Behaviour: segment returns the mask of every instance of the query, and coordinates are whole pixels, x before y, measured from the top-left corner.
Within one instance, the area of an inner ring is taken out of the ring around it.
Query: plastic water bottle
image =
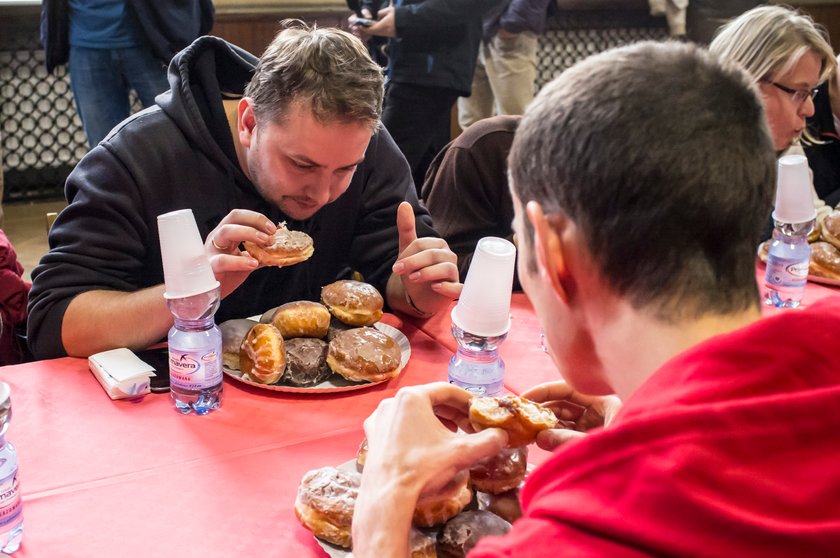
[[[219,329],[214,322],[214,315],[219,306],[220,290],[217,288],[210,291],[189,297],[168,299],[167,304],[175,319],[174,325],[168,333],[170,381],[171,397],[177,410],[185,414],[195,411],[199,415],[207,414],[221,405],[223,386],[222,359],[222,337]]]
[[[11,417],[11,402],[9,385],[0,382],[0,551],[10,554],[19,549],[23,535],[23,521],[21,492],[18,477],[17,453],[15,447],[7,441],[5,436]]]
[[[465,389],[476,396],[494,396],[500,394],[503,388],[505,364],[498,353],[499,346],[505,339],[508,333],[493,337],[482,337],[465,331],[453,323],[452,328],[452,334],[458,344],[457,352],[450,359],[448,371],[448,378],[450,383]]]
[[[811,249],[807,239],[808,234],[812,231],[815,224],[814,219],[800,223],[787,223],[776,221],[769,249],[766,269],[765,284],[767,290],[765,296],[765,303],[780,308],[793,308],[798,307],[802,298],[806,284],[810,260]]]

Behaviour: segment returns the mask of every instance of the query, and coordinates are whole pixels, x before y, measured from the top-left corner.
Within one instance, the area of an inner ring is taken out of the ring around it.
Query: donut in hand
[[[292,231],[285,227],[285,223],[280,223],[276,231],[266,246],[260,246],[249,241],[243,243],[246,251],[264,266],[289,266],[306,260],[314,254],[314,246],[312,238],[308,235],[300,231]]]
[[[469,406],[469,419],[473,427],[477,430],[481,430],[492,427],[500,428],[508,432],[508,442],[507,446],[512,448],[524,446],[534,442],[539,432],[557,426],[558,419],[550,409],[532,401],[512,395],[497,397],[476,397],[471,400]]]

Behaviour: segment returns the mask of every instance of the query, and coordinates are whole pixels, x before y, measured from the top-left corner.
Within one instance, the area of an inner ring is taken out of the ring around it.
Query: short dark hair
[[[306,102],[319,122],[367,122],[372,130],[378,127],[381,114],[384,91],[384,78],[382,70],[370,57],[365,46],[353,35],[335,28],[317,29],[296,20],[287,20],[282,23],[284,27],[271,42],[258,62],[254,75],[245,90],[245,96],[252,98],[257,119],[280,123],[293,102]]]
[[[514,191],[523,204],[532,199],[541,203],[546,213],[563,212],[579,226],[591,257],[614,292],[628,299],[635,308],[648,308],[657,318],[672,322],[713,313],[725,314],[757,306],[759,298],[755,280],[755,248],[770,208],[775,185],[776,162],[772,142],[758,94],[746,73],[691,44],[645,42],[601,53],[573,66],[544,88],[526,111],[514,140],[509,160]]]

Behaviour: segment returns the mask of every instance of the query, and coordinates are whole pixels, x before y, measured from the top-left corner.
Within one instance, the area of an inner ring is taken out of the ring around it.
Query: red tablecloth
[[[451,352],[418,329],[391,315],[384,320],[402,330],[411,342],[412,356],[399,378],[366,390],[318,396],[279,393],[254,388],[226,378],[222,408],[204,417],[183,416],[172,409],[168,395],[149,394],[139,402],[109,400],[82,359],[67,358],[0,368],[0,379],[10,383],[14,415],[7,438],[18,448],[24,502],[25,532],[23,545],[16,557],[220,557],[234,556],[287,557],[324,556],[323,551],[295,519],[292,508],[298,482],[307,470],[352,459],[363,436],[362,423],[382,399],[393,395],[400,387],[446,379],[446,364]]]
[[[68,358],[0,368],[0,379],[10,383],[14,414],[8,436],[18,449],[24,501],[25,533],[23,546],[15,556],[42,558],[122,556],[126,557],[305,557],[326,555],[294,517],[292,507],[299,480],[307,470],[352,459],[363,436],[362,423],[382,399],[393,395],[399,387],[447,380],[447,363],[454,350],[448,311],[426,321],[406,321],[390,315],[383,320],[404,332],[411,344],[413,355],[398,379],[360,391],[318,396],[270,392],[226,379],[222,409],[203,417],[180,415],[172,409],[168,395],[148,395],[139,402],[109,400],[88,369],[86,360]],[[540,327],[524,294],[512,297],[512,328],[500,351],[507,364],[505,387],[517,394],[534,384],[559,378],[550,359],[540,346]],[[804,305],[839,291],[810,283],[804,301]],[[539,464],[547,454],[533,449],[528,461]]]

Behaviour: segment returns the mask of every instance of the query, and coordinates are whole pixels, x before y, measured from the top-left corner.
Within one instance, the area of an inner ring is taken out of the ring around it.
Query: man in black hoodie
[[[429,215],[418,203],[405,160],[380,122],[383,83],[381,71],[357,39],[337,29],[290,28],[279,33],[260,60],[216,37],[202,37],[176,56],[169,68],[170,92],[158,97],[158,104],[124,121],[80,162],[66,182],[68,204],[49,232],[51,249],[34,271],[28,331],[30,345],[38,359],[65,355],[84,356],[114,347],[142,348],[164,337],[173,320],[163,300],[164,287],[156,216],[169,211],[191,207],[223,294],[217,321],[258,314],[278,304],[297,299],[317,300],[322,286],[357,271],[384,294],[389,308],[423,316],[444,308],[460,292],[455,256],[434,233]],[[262,267],[238,247],[245,240],[265,245],[280,220],[314,237],[315,253],[308,261],[286,268]]]

